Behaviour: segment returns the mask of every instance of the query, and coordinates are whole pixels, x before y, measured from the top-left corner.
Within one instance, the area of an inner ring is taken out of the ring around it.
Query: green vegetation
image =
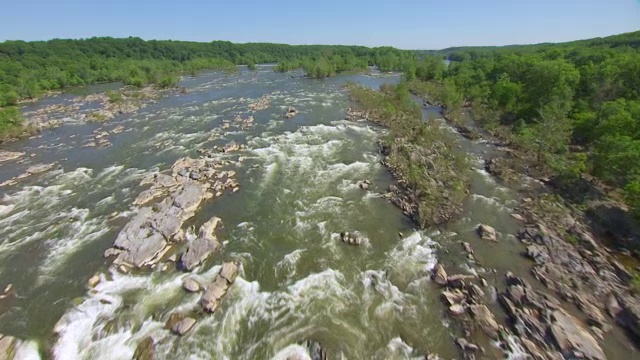
[[[469,161],[465,154],[455,150],[454,139],[435,122],[423,120],[420,106],[412,99],[406,82],[396,86],[385,85],[378,91],[355,85],[349,85],[351,97],[368,113],[368,117],[389,128],[389,133],[382,143],[386,157],[385,161],[394,174],[407,199],[405,204],[403,199],[399,205],[406,211],[405,205],[410,203],[410,213],[421,227],[442,223],[449,220],[460,211],[470,180]]]
[[[448,114],[454,117],[462,106],[468,107],[485,128],[508,140],[521,151],[525,159],[540,176],[554,176],[561,188],[568,189],[587,172],[594,175],[607,184],[623,191],[628,204],[640,211],[640,31],[601,39],[586,40],[560,44],[548,44],[486,48],[459,48],[427,53],[408,77],[417,79],[410,84],[414,92],[428,95],[431,100],[445,104]],[[453,61],[445,70],[440,63],[443,56]]]
[[[0,140],[12,135],[15,135],[21,132],[22,126],[24,120],[18,108],[11,106],[9,107],[0,108]]]

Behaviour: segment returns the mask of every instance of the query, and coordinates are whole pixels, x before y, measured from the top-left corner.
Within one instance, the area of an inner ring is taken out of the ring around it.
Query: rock
[[[142,205],[146,203],[163,194],[163,191],[159,189],[155,188],[143,191],[138,195],[134,201],[133,205]]]
[[[371,182],[367,180],[362,180],[364,181],[358,181],[356,185],[361,189],[363,190],[367,190],[370,188],[371,184]]]
[[[238,265],[234,262],[227,262],[222,265],[222,267],[220,271],[220,276],[226,280],[230,283],[234,282],[238,274]]]
[[[190,174],[190,178],[193,180],[197,180],[201,179],[201,175],[196,172],[191,172]]]
[[[0,150],[0,163],[16,159],[25,155],[25,153],[23,152],[12,152],[8,151]]]
[[[478,234],[482,239],[490,241],[497,241],[495,229],[487,225],[481,224],[480,224],[477,229]]]
[[[471,246],[468,242],[462,242],[463,249],[466,253],[470,254],[474,254],[474,252]]]
[[[91,288],[93,288],[98,285],[98,284],[101,280],[99,274],[95,274],[88,280],[87,285]]]
[[[463,306],[459,304],[454,304],[449,307],[449,312],[453,315],[457,316],[461,315],[465,313],[465,310]]]
[[[462,303],[465,299],[465,294],[456,288],[455,290],[451,291],[446,291],[446,290],[442,292],[443,297],[445,298],[450,306],[453,305]]]
[[[133,360],[153,360],[155,357],[155,343],[152,337],[145,337],[137,346],[133,356]]]
[[[488,283],[487,283],[486,279],[482,278],[480,278],[480,282],[483,287],[488,287]]]
[[[14,348],[17,341],[15,337],[0,334],[0,360],[12,360],[14,355]]]
[[[200,303],[204,310],[211,313],[215,311],[217,307],[228,290],[229,286],[234,282],[238,274],[238,265],[234,262],[225,262],[223,265],[219,273],[211,284],[207,288],[200,301]]]
[[[469,342],[466,339],[462,338],[457,338],[456,342],[461,349],[466,352],[476,352],[481,349],[476,345]]]
[[[486,334],[493,339],[497,340],[499,335],[500,327],[496,321],[494,315],[490,311],[485,305],[470,305],[470,311],[475,321]]]
[[[550,327],[550,333],[562,354],[566,358],[581,358],[593,360],[605,360],[606,358],[602,350],[593,336],[583,328],[579,324],[577,319],[561,310],[557,310],[552,313],[553,322]]]
[[[351,232],[341,232],[340,235],[342,241],[348,244],[353,245],[361,245],[363,241],[363,238],[361,234],[357,232],[349,233]]]
[[[447,281],[447,285],[453,288],[461,288],[465,287],[465,281],[474,279],[476,277],[473,275],[455,274],[457,275],[454,275],[448,276]]]
[[[182,336],[192,329],[195,324],[196,324],[196,320],[190,317],[186,317],[177,323],[171,328],[172,332],[178,335]]]
[[[526,221],[522,215],[515,213],[510,215],[512,216],[511,217],[516,220],[519,221],[524,222]]]
[[[235,141],[230,141],[230,142],[224,145],[222,149],[222,150],[223,153],[227,153],[241,149]]]
[[[447,274],[442,265],[438,264],[436,267],[432,277],[434,282],[442,286],[446,285],[448,281],[447,278]]]
[[[285,113],[284,117],[288,119],[295,117],[298,113],[298,111],[293,107],[288,107],[287,111]]]
[[[530,244],[532,245],[527,246],[527,256],[534,260],[538,264],[545,264],[551,260],[548,252],[545,246],[534,244]]]
[[[612,318],[617,319],[619,315],[622,311],[622,309],[616,297],[612,292],[607,298],[606,307],[608,313]]]
[[[182,286],[186,291],[191,292],[198,292],[201,290],[201,286],[199,282],[191,278],[187,278],[183,281]]]
[[[203,262],[220,247],[219,241],[212,237],[198,237],[190,244],[186,252],[181,257],[180,262],[182,267],[188,271],[190,271],[196,266]]]

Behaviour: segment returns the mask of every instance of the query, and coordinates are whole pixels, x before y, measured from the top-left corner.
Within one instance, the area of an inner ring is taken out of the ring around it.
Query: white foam
[[[402,271],[414,271],[429,272],[437,265],[437,260],[434,249],[436,245],[431,239],[423,233],[417,231],[402,239],[399,244],[388,255],[388,265]]]
[[[37,342],[30,340],[32,341],[20,341],[15,345],[14,352],[13,360],[40,360],[41,358],[39,353],[38,346]]]
[[[273,360],[311,360],[310,354],[306,348],[300,345],[295,344],[293,345],[289,345],[283,349],[278,352],[272,359]]]

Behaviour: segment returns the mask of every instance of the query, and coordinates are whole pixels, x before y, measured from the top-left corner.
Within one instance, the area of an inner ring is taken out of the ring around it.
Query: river
[[[31,138],[7,144],[3,150],[26,151],[25,160],[0,165],[0,183],[21,173],[32,164],[55,162],[54,169],[0,190],[0,286],[13,283],[14,295],[0,303],[0,332],[23,339],[17,349],[19,358],[90,359],[130,359],[140,341],[149,335],[155,340],[158,359],[282,359],[305,350],[297,344],[309,339],[321,344],[331,359],[421,359],[430,351],[446,358],[459,357],[452,340],[456,324],[449,324],[438,287],[429,280],[430,271],[438,261],[458,267],[461,272],[479,273],[495,285],[501,278],[475,262],[465,262],[459,242],[468,240],[476,249],[476,258],[490,260],[492,268],[509,269],[525,277],[530,266],[512,269],[523,248],[513,235],[519,226],[510,216],[518,202],[516,193],[495,182],[483,169],[482,155],[496,150],[489,144],[459,138],[460,148],[476,158],[470,195],[459,219],[441,228],[417,231],[401,212],[382,197],[392,179],[380,162],[377,141],[386,131],[370,123],[343,120],[350,100],[342,85],[350,81],[374,88],[400,80],[398,74],[346,75],[323,80],[305,79],[301,73],[277,74],[268,66],[259,66],[257,72],[241,68],[238,75],[211,73],[181,80],[188,94],[172,93],[131,116],[120,116],[104,124],[65,119],[64,125]],[[166,171],[180,157],[198,157],[197,151],[223,145],[231,139],[247,146],[232,157],[244,159],[233,166],[241,189],[206,202],[186,225],[197,227],[213,216],[221,217],[224,226],[217,234],[224,248],[193,272],[203,282],[211,281],[225,259],[241,260],[241,274],[214,315],[199,314],[195,328],[181,338],[164,328],[170,313],[194,310],[201,295],[184,292],[181,281],[192,274],[159,268],[122,274],[102,257],[124,225],[137,211],[133,201],[143,188],[139,181],[154,171]],[[126,131],[108,136],[112,147],[83,148],[95,131],[109,131],[123,125]],[[479,223],[489,224],[498,230],[500,243],[488,246],[474,234]],[[224,120],[253,114],[256,126],[245,129],[222,129]],[[339,241],[341,231],[359,231],[366,238],[362,246],[350,246]],[[268,109],[250,112],[247,105],[268,94],[271,100]],[[72,95],[62,94],[29,106],[69,102]],[[301,113],[291,120],[282,117],[288,106],[295,106]],[[102,280],[94,289],[87,289],[87,280],[97,272]],[[438,122],[438,108],[425,108],[425,118]],[[373,184],[366,192],[357,186],[359,180],[370,180]],[[489,349],[498,358],[499,348]]]

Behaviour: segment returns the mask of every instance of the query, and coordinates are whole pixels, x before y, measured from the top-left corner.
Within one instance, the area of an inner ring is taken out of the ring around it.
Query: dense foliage
[[[559,44],[546,44],[497,48],[466,48],[450,50],[426,56],[409,78],[418,78],[412,85],[415,91],[429,94],[445,105],[454,118],[456,110],[464,106],[470,106],[474,114],[488,129],[493,130],[511,140],[532,159],[538,170],[554,175],[567,186],[587,172],[613,186],[624,189],[627,201],[640,210],[640,32],[605,38]],[[443,54],[453,61],[445,71],[439,63]]]
[[[403,189],[404,195],[391,199],[411,215],[421,227],[443,223],[459,213],[470,181],[469,160],[463,152],[456,150],[455,142],[449,133],[440,128],[437,122],[423,120],[421,107],[412,99],[406,82],[396,86],[385,85],[378,91],[353,84],[349,86],[351,99],[357,102],[367,113],[367,117],[388,128],[389,133],[382,143],[386,162],[398,180],[397,185]]]

